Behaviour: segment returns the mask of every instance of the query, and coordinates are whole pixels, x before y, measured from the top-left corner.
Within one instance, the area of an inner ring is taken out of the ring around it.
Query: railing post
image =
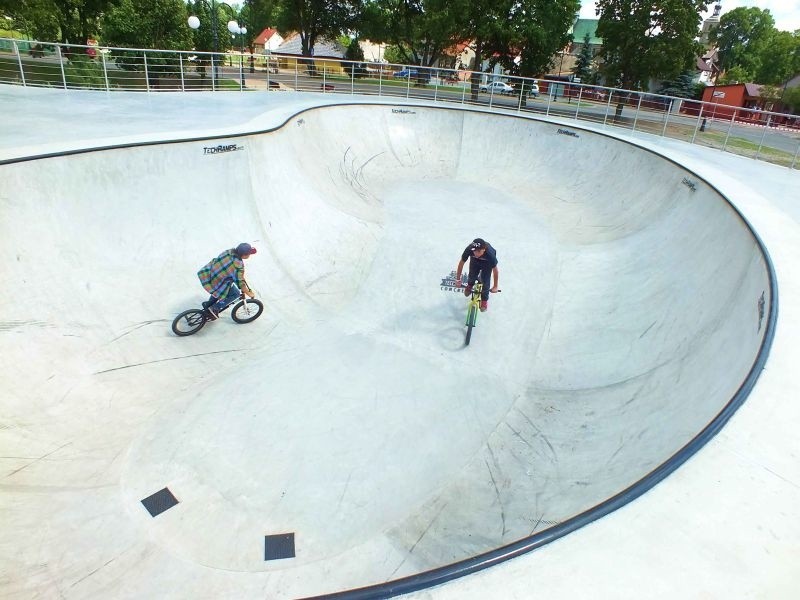
[[[63,63],[63,56],[60,45],[56,46],[61,71],[63,88],[68,90],[67,85],[65,71]]]
[[[179,53],[179,64],[181,83],[181,90],[185,92],[184,70],[182,57],[182,53]]]
[[[582,98],[583,86],[583,84],[579,84],[579,94],[576,111],[575,118],[576,122],[579,118],[580,106]]]
[[[104,52],[100,52],[102,59],[103,70],[104,74],[104,78],[106,90],[108,92],[110,91],[109,78],[108,80],[107,66]],[[98,46],[98,52],[100,49]]]
[[[638,121],[638,117],[640,113],[641,106],[643,97],[643,93],[639,91],[639,100],[637,106],[637,110],[635,114],[635,117],[632,129],[632,131],[636,132],[636,126]]]
[[[299,59],[295,57],[295,87],[294,85],[295,91],[297,91],[298,87],[298,65]]]
[[[461,104],[463,105],[465,102],[465,98],[467,86],[463,85],[465,82],[462,81],[461,88],[462,86],[462,95]],[[470,88],[471,86],[471,75],[470,77]]]
[[[611,104],[613,96],[613,89],[609,89],[608,98],[608,100],[604,117],[603,124],[604,128],[607,124],[607,119]]]
[[[697,134],[705,108],[705,104],[701,102],[701,107],[698,113],[698,117],[695,125],[695,129],[690,143],[694,145],[696,138]]]
[[[355,62],[351,62],[350,70],[351,80],[351,95],[354,95],[354,90],[355,68]]]
[[[725,151],[727,147],[727,144],[729,140],[735,120],[737,113],[738,115],[738,110],[734,110],[732,114],[731,119],[722,150]]]
[[[244,53],[240,52],[240,74],[239,72],[240,78],[239,76],[240,82],[240,91],[243,91],[244,87],[244,82],[243,61],[243,54]]]
[[[149,75],[146,50],[143,53],[143,59],[145,71],[146,84],[146,88],[148,93],[150,92],[150,86]]]
[[[407,90],[406,99],[408,99],[410,94],[410,80],[411,82],[410,68],[408,69],[407,84]]]
[[[212,53],[211,55],[212,87],[212,92],[216,91],[217,68],[215,61],[215,53]]]
[[[670,114],[674,105],[674,98],[669,98],[669,106],[666,112],[664,126],[662,129],[661,137],[665,137]]]
[[[24,86],[26,86],[26,82],[23,65],[21,58],[21,56],[17,42],[12,42],[15,52],[17,56],[20,73],[22,84]]]
[[[550,109],[553,98],[553,89],[551,89],[551,88],[555,87],[550,84],[553,82],[548,81],[548,102],[546,110],[546,116],[549,116],[550,112]]]
[[[755,159],[758,160],[762,151],[765,138],[770,126],[772,115],[768,113],[767,118],[767,122],[764,128],[764,132],[761,138]]]
[[[798,143],[798,147],[796,151],[790,168],[794,170],[797,163],[798,157],[800,154],[800,143]]]
[[[323,77],[322,90],[324,94],[327,91],[326,88],[326,67],[324,63],[322,68],[323,72]]]
[[[437,74],[435,86],[434,102],[438,102],[438,97],[439,77],[439,73],[437,69]]]
[[[382,95],[382,79],[383,65],[382,63],[378,63],[379,77],[379,97],[383,96]]]

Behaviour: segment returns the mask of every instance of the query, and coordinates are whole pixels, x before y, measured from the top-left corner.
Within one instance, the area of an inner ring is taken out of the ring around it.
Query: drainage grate
[[[273,560],[291,558],[295,558],[295,552],[294,533],[288,533],[286,534],[269,535],[265,536],[265,560]]]
[[[178,501],[167,487],[140,501],[152,516],[152,518],[156,516],[178,504]]]

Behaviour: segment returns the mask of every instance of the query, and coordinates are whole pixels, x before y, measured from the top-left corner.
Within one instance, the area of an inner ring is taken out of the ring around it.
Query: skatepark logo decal
[[[697,187],[696,183],[692,181],[687,178],[683,178],[682,182],[681,183],[689,188],[692,192],[696,192],[697,188]]]
[[[579,138],[580,136],[576,133],[572,131],[559,128],[557,131],[558,134],[566,135],[572,137]]]
[[[391,113],[400,114],[417,114],[413,111],[408,109],[401,109],[393,108]]]
[[[242,146],[235,144],[223,145],[221,144],[216,146],[210,147],[203,147],[203,155],[212,154],[217,154],[237,151],[244,150],[244,146]]]
[[[440,286],[441,286],[441,290],[446,291],[460,292],[464,289],[456,286],[456,271],[451,271],[449,275],[445,277],[443,277]],[[462,273],[462,285],[466,286],[467,280],[467,275]]]

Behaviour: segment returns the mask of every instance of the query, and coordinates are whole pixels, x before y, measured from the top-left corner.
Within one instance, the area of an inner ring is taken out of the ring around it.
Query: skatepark
[[[573,597],[590,590],[600,598],[669,597],[790,597],[798,552],[797,375],[800,240],[797,172],[677,142],[622,135],[603,127],[427,103],[301,94],[111,94],[6,88],[0,100],[14,121],[0,144],[0,255],[10,295],[0,318],[2,401],[2,589],[7,597],[101,597],[302,598],[342,592],[342,597],[486,598]],[[206,299],[195,272],[211,258],[241,241],[259,249],[247,262],[247,280],[267,307],[257,322],[238,326],[225,315],[188,339],[170,332],[172,317]],[[497,248],[502,293],[493,295],[468,347],[464,347],[464,296],[440,288],[473,237],[483,237]],[[177,503],[153,516],[142,501],[166,488]],[[275,557],[270,542],[291,540],[287,554]]]

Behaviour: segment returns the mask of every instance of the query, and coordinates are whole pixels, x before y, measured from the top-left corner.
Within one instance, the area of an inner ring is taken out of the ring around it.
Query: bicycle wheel
[[[197,332],[203,327],[206,322],[206,317],[204,311],[200,309],[190,309],[179,314],[172,322],[172,331],[179,336],[186,336],[191,335]]]
[[[235,322],[240,323],[248,323],[258,318],[262,314],[264,306],[260,300],[254,299],[246,301],[242,300],[235,305],[232,311],[232,317]]]
[[[469,345],[471,338],[473,328],[476,323],[477,311],[474,305],[470,305],[468,310],[466,323],[467,329],[465,340],[465,345]]]

